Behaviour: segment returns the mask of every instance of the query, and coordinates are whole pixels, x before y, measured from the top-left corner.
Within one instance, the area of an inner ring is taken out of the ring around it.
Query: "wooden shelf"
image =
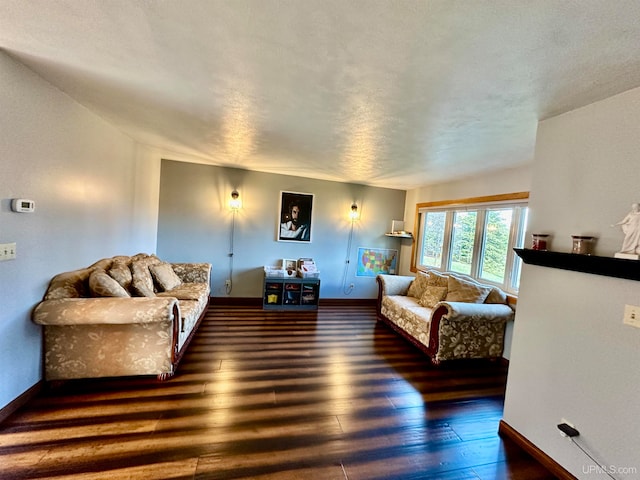
[[[398,232],[388,232],[390,233],[385,233],[386,236],[397,238],[413,238],[413,236],[411,233],[407,232],[402,233]]]
[[[516,248],[514,250],[524,263],[546,267],[561,269],[618,278],[640,281],[640,261],[616,258],[558,252]]]

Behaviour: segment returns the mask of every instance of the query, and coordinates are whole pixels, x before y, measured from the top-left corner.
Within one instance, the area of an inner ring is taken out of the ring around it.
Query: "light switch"
[[[16,243],[14,242],[12,243],[0,244],[0,261],[12,260],[16,258]]]
[[[629,325],[640,328],[640,306],[629,305],[625,305],[623,323]]]

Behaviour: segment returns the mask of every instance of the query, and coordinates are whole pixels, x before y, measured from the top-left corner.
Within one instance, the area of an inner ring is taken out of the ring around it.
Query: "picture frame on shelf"
[[[295,259],[284,259],[284,257],[281,261],[281,266],[284,271],[284,276],[287,277],[294,277],[296,276],[297,264],[297,260]]]

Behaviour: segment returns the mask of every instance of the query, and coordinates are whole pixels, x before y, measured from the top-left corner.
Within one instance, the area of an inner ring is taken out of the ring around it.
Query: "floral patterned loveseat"
[[[506,323],[514,318],[514,312],[508,304],[506,294],[496,287],[479,283],[470,277],[455,273],[431,270],[417,273],[416,277],[379,274],[377,278],[379,289],[377,304],[377,318],[386,323],[428,355],[435,364],[445,360],[487,358],[500,358],[503,352]]]
[[[182,356],[206,311],[209,302],[211,265],[207,263],[166,263],[154,255],[139,254],[132,256],[119,256],[103,259],[86,268],[56,275],[50,282],[43,300],[33,309],[32,320],[44,327],[45,377],[47,381],[68,379],[141,375],[155,375],[163,381],[173,375]]]

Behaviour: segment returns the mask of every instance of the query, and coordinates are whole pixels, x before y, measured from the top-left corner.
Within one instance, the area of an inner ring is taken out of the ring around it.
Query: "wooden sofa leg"
[[[166,372],[157,375],[157,380],[161,382],[162,382],[166,381],[170,379],[174,376],[174,372]]]

